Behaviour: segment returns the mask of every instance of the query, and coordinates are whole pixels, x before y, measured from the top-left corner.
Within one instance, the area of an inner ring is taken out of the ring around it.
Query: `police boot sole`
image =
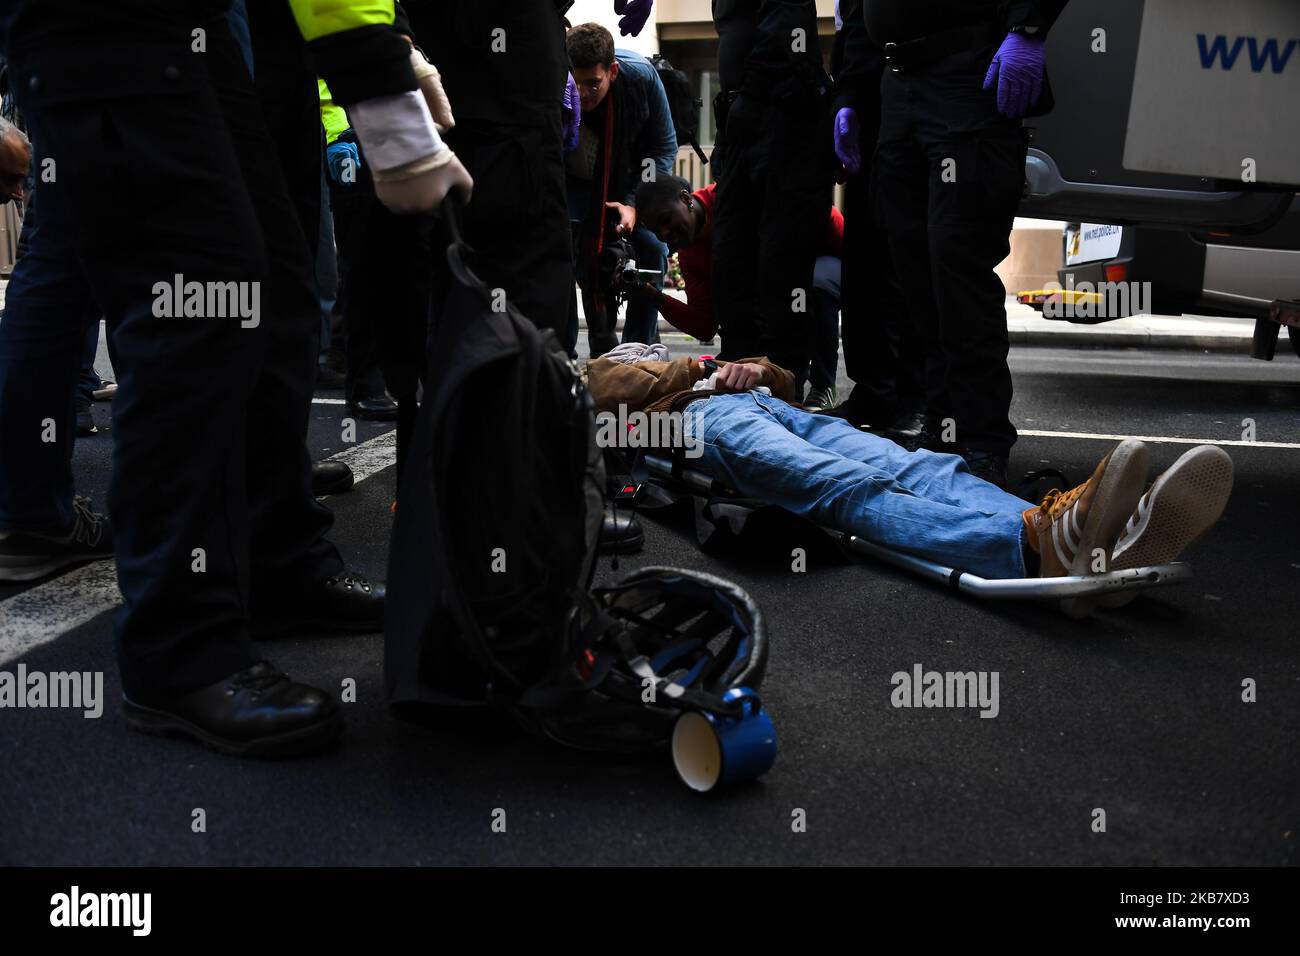
[[[227,738],[207,730],[176,714],[138,705],[124,698],[121,713],[128,725],[135,731],[155,736],[169,737],[180,736],[191,738],[224,755],[251,758],[272,758],[302,756],[323,752],[336,745],[343,726],[343,715],[338,711],[317,722],[280,734],[250,739]]]

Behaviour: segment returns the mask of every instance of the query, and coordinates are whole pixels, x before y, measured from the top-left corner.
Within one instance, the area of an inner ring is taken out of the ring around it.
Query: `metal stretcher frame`
[[[1185,582],[1193,577],[1191,565],[1183,562],[1116,571],[1096,575],[1042,578],[986,579],[970,572],[948,567],[917,556],[893,550],[846,532],[822,526],[827,533],[851,550],[984,600],[1063,600],[1085,598],[1090,602],[1123,592],[1128,593]],[[649,473],[656,481],[680,483],[693,493],[714,497],[738,497],[734,490],[702,473],[683,468],[674,471],[671,459],[647,455],[644,460]]]

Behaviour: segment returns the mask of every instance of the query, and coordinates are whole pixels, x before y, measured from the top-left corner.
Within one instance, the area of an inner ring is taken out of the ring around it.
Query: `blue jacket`
[[[620,158],[611,170],[609,196],[631,206],[634,194],[641,181],[642,159],[649,158],[660,173],[673,174],[678,145],[666,93],[655,69],[646,58],[630,50],[615,49],[620,72],[614,83],[616,115],[615,140],[611,156]]]

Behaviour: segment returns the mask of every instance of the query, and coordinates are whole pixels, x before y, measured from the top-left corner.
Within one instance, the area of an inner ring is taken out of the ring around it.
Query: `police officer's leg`
[[[888,230],[877,214],[873,183],[875,163],[847,182],[843,257],[841,334],[846,373],[854,385],[845,410],[860,424],[888,425],[900,409],[921,410],[924,403],[922,380],[923,349],[916,347],[918,338],[911,322],[890,247]]]
[[[817,257],[814,266],[813,293],[813,306],[814,320],[811,326],[809,340],[810,353],[809,382],[811,387],[817,389],[833,389],[836,383],[840,337],[840,323],[842,288],[841,278],[842,264],[839,258],[827,255]]]
[[[315,255],[320,219],[319,179],[322,166],[323,134],[321,128],[320,105],[315,65],[297,27],[289,3],[261,1],[247,5],[254,66],[254,85],[266,127],[284,175],[284,182],[309,248]]]
[[[343,300],[343,323],[347,330],[345,343],[346,365],[345,399],[350,403],[383,398],[384,381],[380,369],[380,326],[401,322],[401,316],[392,314],[389,300],[395,288],[408,281],[409,277],[399,264],[412,254],[403,245],[410,232],[407,220],[418,221],[418,217],[397,217],[387,211],[376,196],[367,161],[363,155],[354,182],[332,184],[337,209],[339,257],[346,262],[347,292]],[[414,356],[422,356],[423,334],[415,340]],[[391,415],[391,407],[379,413]]]
[[[941,174],[946,161],[956,160],[956,181],[930,190],[929,243],[936,301],[942,322],[942,339],[947,362],[947,395],[956,413],[957,441],[961,448],[1006,456],[1017,437],[1009,416],[1013,387],[1007,360],[1009,345],[1005,308],[1005,288],[993,268],[1009,254],[1009,238],[1021,192],[1027,143],[1023,130],[1016,128],[985,129],[951,142],[931,144],[928,149],[932,178]]]
[[[759,167],[761,177],[758,272],[759,293],[758,308],[762,331],[761,352],[779,366],[796,372],[796,389],[802,389],[810,352],[809,341],[813,308],[813,274],[817,248],[825,238],[830,182],[821,175],[816,123],[810,121],[816,114],[810,109],[799,111],[772,111],[767,118]]]
[[[563,330],[568,319],[569,287],[573,279],[570,226],[565,201],[565,185],[560,151],[559,108],[557,99],[555,127],[508,127],[472,118],[460,121],[447,140],[475,180],[474,194],[464,216],[465,238],[475,251],[470,267],[493,288],[505,288],[507,298],[539,327]]]
[[[265,329],[241,327],[240,318],[214,315],[201,300],[196,313],[175,316],[174,281],[251,283],[264,281],[264,252],[234,153],[219,121],[219,105],[206,80],[206,58],[190,54],[189,24],[177,24],[174,37],[151,39],[164,27],[152,24],[150,39],[132,35],[130,80],[116,97],[103,89],[106,78],[118,79],[121,39],[99,36],[81,48],[45,44],[30,51],[15,39],[11,67],[38,153],[57,160],[58,188],[42,192],[42,218],[74,241],[87,279],[109,320],[119,386],[114,403],[114,461],[108,501],[115,527],[118,580],[125,601],[116,623],[123,688],[130,697],[148,700],[186,692],[215,682],[254,662],[242,593],[247,585],[247,509],[244,482],[244,406],[265,345]],[[120,194],[133,196],[131,214],[123,217]]]
[[[925,152],[904,129],[883,136],[876,153],[873,170],[876,213],[887,235],[892,260],[906,305],[906,321],[899,333],[900,367],[910,367],[913,379],[920,379],[924,383],[922,404],[928,421],[936,427],[951,413],[943,387],[944,375],[941,333],[931,270],[928,224],[930,170]]]
[[[275,602],[280,588],[296,588],[341,572],[343,563],[335,547],[324,538],[332,523],[332,514],[312,498],[310,477],[311,461],[305,443],[317,358],[319,331],[319,306],[314,273],[316,220],[319,214],[318,158],[309,164],[303,157],[319,144],[319,118],[292,106],[271,105],[271,114],[286,126],[281,131],[295,176],[295,191],[290,192],[281,158],[267,126],[263,99],[259,97],[223,20],[211,24],[207,58],[220,100],[219,114],[237,151],[243,182],[255,210],[262,240],[267,251],[270,279],[262,293],[262,321],[266,324],[267,350],[248,409],[248,479],[252,521],[254,606]],[[255,58],[255,72],[260,78],[281,75],[286,83],[298,82],[298,99],[315,85],[310,73],[298,76],[285,61],[274,66]],[[253,18],[255,52],[265,44],[265,33],[273,26],[284,41],[302,43],[285,6],[285,22]],[[312,216],[311,239],[304,230],[300,216]]]
[[[75,431],[75,391],[88,311],[99,312],[83,275],[70,236],[58,234],[58,225],[42,227],[35,194],[27,209],[0,327],[0,448],[0,531],[58,532],[72,525],[74,484],[71,462]],[[37,184],[36,194],[55,188]]]
[[[479,0],[457,0],[408,9],[416,37],[440,71],[458,124],[445,138],[475,180],[473,198],[464,211],[464,236],[476,252],[469,265],[489,286],[506,289],[507,298],[538,326],[562,332],[567,326],[573,277],[572,242],[566,206],[560,106],[568,68],[562,20],[552,0],[516,0],[508,4],[486,4]]]
[[[646,297],[631,297],[626,306],[625,324],[622,341],[652,344],[659,341],[657,299]],[[645,276],[650,284],[658,290],[662,290],[667,264],[667,247],[646,227],[637,225],[631,236],[638,270],[653,270],[658,276]]]
[[[83,302],[85,326],[77,388],[79,398],[85,401],[94,401],[94,391],[102,387],[104,383],[95,369],[95,361],[97,357],[100,333],[100,321],[102,314],[92,298]]]
[[[720,171],[717,188],[712,240],[713,286],[720,331],[719,358],[730,360],[759,355],[762,349],[762,331],[759,321],[759,231],[762,193],[758,182],[760,154],[758,139],[762,110],[743,95],[733,102],[728,115],[726,168]]]

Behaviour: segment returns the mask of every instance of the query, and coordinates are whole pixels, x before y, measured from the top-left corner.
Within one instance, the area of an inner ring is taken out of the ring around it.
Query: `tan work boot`
[[[1031,546],[1040,557],[1040,577],[1091,575],[1100,548],[1101,555],[1108,559],[1128,517],[1136,507],[1146,479],[1148,452],[1143,442],[1129,439],[1123,441],[1101,461],[1088,481],[1066,492],[1050,492],[1039,507],[1026,510],[1023,515]]]
[[[1225,509],[1233,484],[1233,463],[1228,454],[1217,446],[1202,445],[1189,450],[1159,476],[1139,502],[1115,546],[1110,565],[1113,570],[1124,570],[1170,563],[1214,526]],[[1102,599],[1102,605],[1109,608],[1124,606],[1135,598],[1136,593],[1121,593]]]

